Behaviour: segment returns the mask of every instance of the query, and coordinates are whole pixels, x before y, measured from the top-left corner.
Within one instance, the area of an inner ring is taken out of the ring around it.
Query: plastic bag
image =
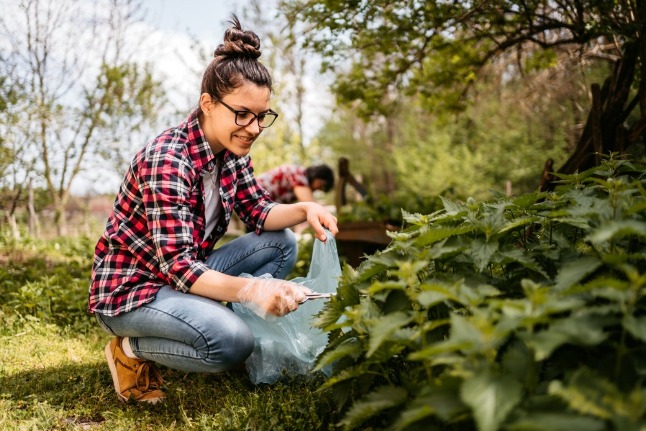
[[[232,303],[233,309],[250,327],[255,337],[255,344],[253,352],[246,361],[246,367],[253,384],[266,383],[274,383],[282,377],[309,374],[316,358],[324,349],[327,343],[327,335],[317,328],[312,327],[313,318],[323,309],[325,299],[312,299],[301,304],[297,310],[286,315],[269,320],[265,320],[240,303]],[[336,244],[332,235],[326,230],[327,238],[325,243],[315,239],[310,267],[306,277],[300,277],[290,280],[320,293],[335,293],[338,285],[338,279],[341,273]]]

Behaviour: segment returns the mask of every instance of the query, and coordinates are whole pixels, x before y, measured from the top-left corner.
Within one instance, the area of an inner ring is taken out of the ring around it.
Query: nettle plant
[[[317,318],[316,325],[329,333],[329,345],[318,361],[317,369],[330,369],[332,373],[319,390],[332,390],[345,415],[339,425],[345,429],[444,430],[634,430],[646,428],[646,197],[644,169],[610,155],[600,167],[571,176],[561,176],[557,191],[509,197],[496,193],[490,201],[461,203],[444,200],[444,209],[429,215],[403,213],[408,227],[395,234],[388,249],[368,257],[356,270],[346,265],[336,295]]]

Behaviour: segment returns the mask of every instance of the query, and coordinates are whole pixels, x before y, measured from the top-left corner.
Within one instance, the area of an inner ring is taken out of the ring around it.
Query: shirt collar
[[[191,159],[194,161],[194,165],[196,169],[204,174],[204,171],[211,171],[215,166],[216,162],[215,157],[201,128],[199,121],[198,111],[196,108],[189,116],[185,123],[184,128],[186,129],[189,143],[188,148]]]
[[[186,121],[185,126],[187,133],[189,144],[189,153],[191,158],[195,163],[195,168],[204,175],[216,168],[216,155],[212,152],[211,148],[206,139],[199,122],[198,110],[196,109],[191,113]],[[223,165],[229,162],[230,159],[237,159],[236,155],[225,149],[221,154],[221,158]]]

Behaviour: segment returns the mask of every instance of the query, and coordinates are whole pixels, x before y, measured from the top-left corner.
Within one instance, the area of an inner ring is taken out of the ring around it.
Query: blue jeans
[[[129,312],[113,317],[96,314],[99,324],[111,334],[129,338],[131,347],[137,356],[178,370],[215,373],[228,370],[244,362],[253,350],[254,337],[246,323],[220,302],[189,293],[183,293],[165,285],[160,290],[153,301]],[[291,230],[264,232],[260,235],[250,233],[233,240],[212,252],[206,259],[206,263],[210,268],[226,274],[235,276],[245,273],[258,276],[268,273],[275,278],[285,278],[290,272],[297,258],[297,242]]]

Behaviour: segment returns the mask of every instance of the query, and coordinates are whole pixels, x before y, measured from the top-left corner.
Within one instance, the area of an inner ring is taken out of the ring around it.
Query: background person
[[[155,403],[166,398],[161,388],[162,379],[154,363],[185,371],[221,372],[237,367],[252,353],[255,338],[247,325],[221,302],[242,302],[261,315],[270,314],[281,316],[297,309],[309,289],[281,279],[291,272],[297,254],[295,238],[289,227],[307,220],[320,240],[325,240],[324,226],[334,235],[338,231],[335,217],[316,202],[277,204],[259,187],[254,177],[249,151],[264,128],[270,127],[279,115],[269,107],[273,81],[267,70],[257,59],[261,55],[259,37],[251,31],[243,31],[238,18],[234,17],[203,76],[198,107],[179,125],[166,130],[148,143],[135,155],[124,178],[104,231],[96,244],[88,306],[100,325],[114,337],[104,349],[118,399]],[[225,234],[234,211],[253,232],[235,239],[214,250],[214,244]],[[263,279],[238,277],[243,273],[259,276],[268,273],[275,278]]]
[[[258,183],[262,188],[268,192],[271,199],[277,202],[285,203],[304,202],[310,202],[314,201],[313,192],[319,190],[327,192],[333,188],[334,184],[334,171],[327,165],[323,164],[306,167],[290,164],[285,164],[272,169],[257,176]]]

